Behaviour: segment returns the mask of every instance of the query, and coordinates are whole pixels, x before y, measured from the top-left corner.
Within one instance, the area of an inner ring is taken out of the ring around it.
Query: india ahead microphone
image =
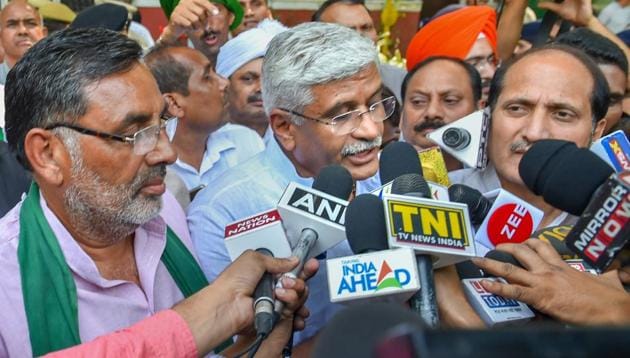
[[[578,148],[574,143],[556,140],[544,140],[535,143],[523,157],[519,166],[520,175],[527,186],[537,195],[542,195],[545,201],[557,208],[581,216],[565,239],[565,245],[580,256],[587,263],[600,272],[606,269],[630,239],[630,170],[614,174],[611,167],[587,149]]]
[[[383,301],[405,302],[420,288],[414,251],[407,248],[389,249],[386,234],[386,229],[383,204],[380,198],[370,194],[363,194],[356,197],[349,205],[346,212],[346,235],[350,246],[355,255],[330,259],[326,261],[330,296],[331,302],[358,301],[362,303],[368,301]]]

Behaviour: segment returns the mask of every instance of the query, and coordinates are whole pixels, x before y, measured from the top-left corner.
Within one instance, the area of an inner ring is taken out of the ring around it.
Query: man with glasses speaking
[[[378,56],[371,41],[352,30],[335,24],[307,23],[288,30],[275,36],[268,48],[262,67],[262,95],[265,112],[269,118],[274,137],[265,150],[248,161],[230,169],[213,186],[203,189],[191,204],[188,213],[190,231],[203,268],[210,281],[214,280],[230,261],[224,242],[224,229],[227,224],[275,208],[286,186],[293,181],[310,187],[314,179],[323,167],[332,164],[340,164],[348,169],[356,183],[357,194],[370,190],[363,181],[376,175],[378,168],[378,152],[382,140],[383,122],[395,109],[395,97],[382,98],[382,84],[377,67]],[[296,334],[294,343],[298,344],[316,333],[337,309],[329,301],[324,264],[321,270],[309,283],[310,296],[307,306],[311,312],[305,331]],[[352,254],[346,241],[326,252],[328,258]]]
[[[118,33],[102,29],[73,29],[55,33],[34,45],[8,74],[6,92],[7,140],[20,162],[32,172],[34,181],[26,197],[0,220],[0,357],[41,356],[50,352],[87,342],[99,336],[125,328],[154,315],[162,315],[190,295],[185,315],[170,314],[165,326],[178,325],[185,336],[181,342],[192,355],[209,351],[239,332],[248,332],[254,317],[245,313],[252,308],[252,293],[263,272],[280,261],[251,252],[239,259],[235,266],[242,268],[228,270],[210,287],[196,260],[183,211],[165,189],[164,180],[166,168],[176,157],[164,130],[165,103],[151,74],[140,58],[141,48],[136,42]],[[295,280],[295,285],[275,296],[288,303],[279,327],[293,324],[293,314],[305,299],[302,280]],[[288,329],[271,332],[276,338],[266,340],[260,349],[280,352],[289,336]],[[251,341],[251,335],[231,346],[235,353]],[[200,312],[195,304],[200,298],[212,312]],[[164,355],[148,346],[143,356]],[[202,336],[187,334],[186,327]],[[288,264],[275,272],[291,270]],[[300,322],[304,311],[295,318]]]

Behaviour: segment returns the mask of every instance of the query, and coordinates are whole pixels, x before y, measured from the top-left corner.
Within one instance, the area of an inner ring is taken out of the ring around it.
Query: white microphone
[[[492,250],[498,245],[504,243],[521,243],[529,238],[540,223],[544,215],[542,211],[534,206],[514,195],[502,189],[499,189],[485,194],[486,197],[491,199],[495,197],[494,201],[488,213],[476,232],[475,239],[476,250],[479,256],[485,255],[488,251]]]
[[[282,226],[282,221],[279,212],[273,209],[252,216],[229,224],[225,228],[225,245],[232,261],[239,257],[244,251],[249,250],[265,249],[271,252],[274,257],[282,258],[291,256],[291,247]]]
[[[326,260],[330,302],[369,302],[382,301],[404,303],[416,292],[420,289],[420,283],[417,271],[415,254],[413,250],[407,248],[389,249],[387,245],[384,211],[382,201],[376,196],[369,194],[358,195],[349,205],[346,214],[346,235],[351,248],[355,255]]]

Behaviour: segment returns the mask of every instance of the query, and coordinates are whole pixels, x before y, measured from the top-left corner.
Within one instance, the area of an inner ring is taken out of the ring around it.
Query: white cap
[[[257,27],[246,31],[233,38],[227,42],[221,47],[217,58],[216,71],[219,75],[225,78],[229,78],[232,74],[244,65],[257,58],[264,57],[267,49],[268,45],[275,35],[287,29],[286,27],[277,21],[266,19],[260,23]]]

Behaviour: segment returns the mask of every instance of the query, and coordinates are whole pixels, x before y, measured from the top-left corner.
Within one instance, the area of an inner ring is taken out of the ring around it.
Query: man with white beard
[[[164,131],[166,105],[150,72],[140,59],[142,51],[139,45],[122,34],[102,29],[73,29],[56,33],[34,45],[8,74],[6,98],[7,140],[21,163],[33,173],[34,182],[25,198],[0,220],[0,346],[0,357],[38,356],[85,342],[169,310],[186,297],[199,298],[198,291],[212,293],[206,303],[212,312],[180,317],[192,332],[206,331],[214,339],[199,341],[190,333],[182,356],[191,356],[208,351],[240,332],[253,332],[252,294],[258,281],[252,274],[255,270],[228,270],[210,288],[194,255],[183,212],[165,190],[164,179],[166,168],[176,157]],[[261,347],[264,356],[279,355],[289,336],[295,318],[302,323],[307,311],[297,313],[306,297],[302,279],[297,279],[289,290],[276,291],[276,297],[287,302],[284,318]],[[254,334],[244,333],[223,355],[231,356],[253,342]],[[270,266],[256,253],[247,253],[239,262],[258,266],[260,275]],[[287,272],[298,264],[294,261],[278,271]],[[47,86],[40,85],[45,77]]]

